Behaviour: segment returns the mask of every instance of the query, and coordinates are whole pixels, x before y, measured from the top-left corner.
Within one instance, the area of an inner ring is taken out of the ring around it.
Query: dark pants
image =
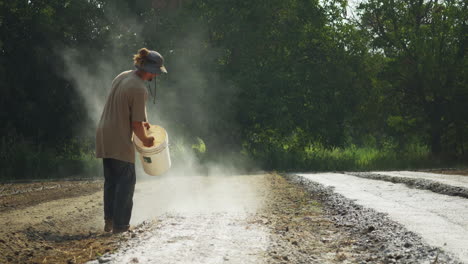
[[[112,220],[114,229],[124,229],[129,227],[133,204],[133,197],[136,180],[135,167],[133,163],[131,163],[114,159],[104,158],[103,162],[105,182],[104,185],[104,216],[105,220]]]

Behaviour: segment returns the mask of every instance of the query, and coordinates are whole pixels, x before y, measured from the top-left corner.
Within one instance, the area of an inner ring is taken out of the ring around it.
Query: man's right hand
[[[150,136],[147,136],[145,123],[149,125],[149,124],[145,122],[141,122],[136,121],[132,122],[132,128],[134,133],[142,142],[145,147],[150,147],[154,145],[154,137]]]
[[[142,142],[145,147],[152,147],[154,144],[154,137],[150,136],[149,138],[148,136],[144,142]]]

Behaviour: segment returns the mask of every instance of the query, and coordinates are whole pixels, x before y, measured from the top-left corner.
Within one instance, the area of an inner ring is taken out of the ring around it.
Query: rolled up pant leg
[[[131,163],[114,159],[103,159],[104,167],[104,175],[105,179],[104,188],[104,209],[105,219],[109,220],[113,219],[113,229],[123,229],[128,228],[131,216],[133,205],[133,197],[136,180],[135,167],[133,163]]]

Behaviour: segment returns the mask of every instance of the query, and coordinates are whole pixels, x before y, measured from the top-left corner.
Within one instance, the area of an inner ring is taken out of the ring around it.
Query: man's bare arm
[[[149,124],[146,122],[137,122],[133,121],[132,124],[132,129],[134,133],[142,142],[144,146],[149,147],[153,146],[154,137],[148,137],[146,133],[146,129],[149,129]]]

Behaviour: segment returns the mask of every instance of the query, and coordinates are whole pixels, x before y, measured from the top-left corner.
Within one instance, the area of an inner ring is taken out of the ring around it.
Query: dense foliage
[[[467,38],[467,2],[460,0],[369,0],[350,8],[345,0],[257,0],[253,1],[183,0],[0,0],[0,118],[3,124],[0,128],[0,178],[53,177],[86,173],[100,166],[93,157],[94,129],[100,108],[113,77],[121,71],[131,68],[131,56],[141,47],[159,50],[165,57],[169,74],[159,79],[155,105],[150,105],[150,116],[157,116],[154,122],[163,124],[174,137],[174,154],[181,156],[185,145],[193,145],[193,150],[202,162],[239,156],[250,159],[264,169],[328,170],[367,169],[453,165],[457,162],[463,163],[468,147],[468,98],[466,46]]]

